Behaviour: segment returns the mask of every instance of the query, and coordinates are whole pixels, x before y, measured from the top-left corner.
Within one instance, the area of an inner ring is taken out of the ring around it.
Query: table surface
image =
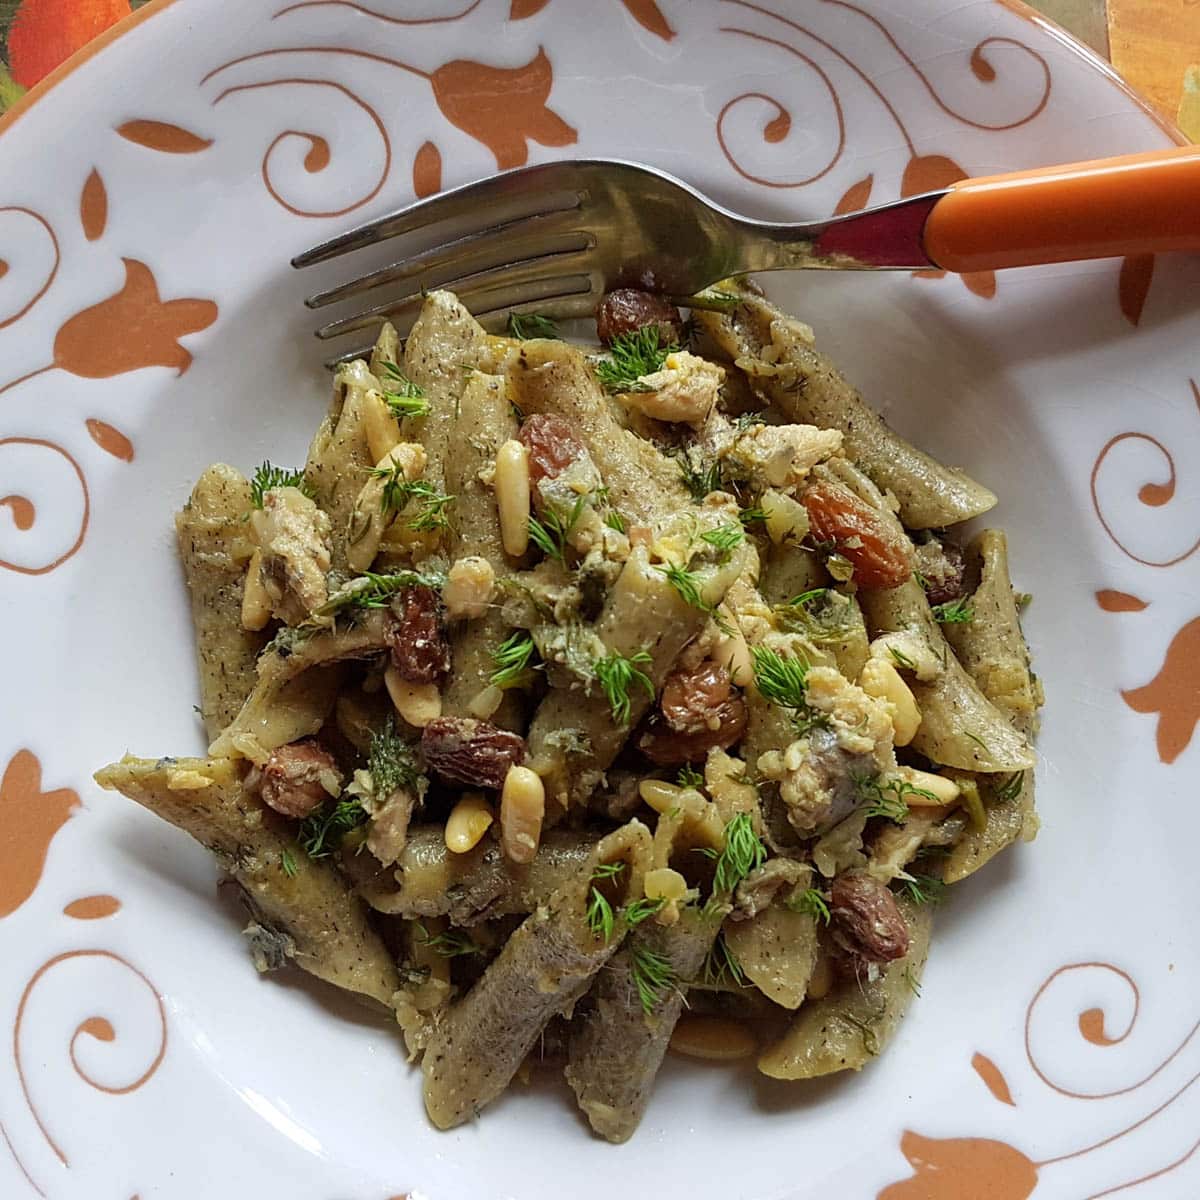
[[[1193,141],[1200,141],[1200,2],[1196,0],[1033,0],[1033,5],[1106,58],[1167,119],[1176,123]],[[0,0],[0,112],[88,41],[147,0]]]

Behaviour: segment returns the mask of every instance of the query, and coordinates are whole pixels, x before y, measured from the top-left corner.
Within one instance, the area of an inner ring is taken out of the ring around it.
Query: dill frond
[[[516,630],[490,654],[495,669],[489,677],[489,684],[503,689],[520,683],[531,665],[536,649],[532,635],[526,630]]]
[[[815,920],[826,925],[830,924],[831,914],[826,896],[819,889],[809,888],[792,895],[786,902],[786,907],[794,911],[804,913],[810,916]]]
[[[314,491],[305,479],[303,470],[289,471],[274,465],[265,460],[256,470],[250,482],[252,506],[257,509],[263,509],[264,496],[267,491],[290,487],[296,488],[309,498],[314,499]]]
[[[544,339],[562,340],[556,322],[548,316],[537,312],[522,314],[510,312],[507,322],[507,330],[510,336],[519,340]]]
[[[675,987],[675,974],[668,958],[644,946],[635,946],[630,949],[630,971],[643,1011],[649,1016],[668,992]]]
[[[652,701],[656,697],[652,680],[639,668],[652,662],[651,656],[644,649],[627,658],[616,652],[611,653],[593,664],[593,671],[608,704],[615,722],[620,726],[628,723],[631,711],[630,689],[635,686],[643,689]]]
[[[975,617],[973,601],[968,597],[963,597],[955,600],[933,606],[931,612],[937,622],[944,624],[970,623]]]
[[[612,339],[608,351],[608,356],[596,364],[597,377],[608,392],[615,393],[645,390],[645,386],[640,383],[641,378],[661,370],[668,355],[680,348],[663,341],[661,326],[652,323],[626,333],[619,334]]]

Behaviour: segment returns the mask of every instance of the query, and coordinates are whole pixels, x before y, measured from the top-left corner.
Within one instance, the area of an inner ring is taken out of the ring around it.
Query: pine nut
[[[660,814],[667,811],[678,803],[683,790],[677,786],[660,780],[652,779],[645,779],[639,785],[639,793],[643,801]]]
[[[471,715],[482,720],[487,720],[494,715],[504,698],[504,692],[499,688],[493,685],[488,685],[475,695],[467,706]]]
[[[681,901],[687,896],[688,885],[684,876],[674,869],[667,867],[654,869],[645,874],[643,887],[646,898],[651,900],[660,899],[667,901]]]
[[[398,421],[392,414],[381,394],[373,390],[368,390],[363,397],[362,420],[368,446],[373,462],[379,463],[401,440],[401,434]]]
[[[921,724],[922,716],[912,691],[891,662],[878,658],[867,660],[860,673],[859,685],[866,694],[886,702],[890,711],[894,733],[894,744],[899,747],[910,744]]]
[[[905,791],[902,798],[911,807],[927,807],[947,805],[952,803],[960,798],[961,790],[954,781],[946,777],[906,766],[901,766],[896,770],[899,777],[914,788],[930,793],[934,798],[930,799],[923,795]]]
[[[690,1057],[713,1061],[729,1061],[748,1057],[757,1051],[756,1040],[747,1028],[738,1022],[726,1018],[698,1015],[684,1015],[677,1024],[670,1039],[670,1048],[677,1053]]]
[[[545,791],[541,778],[529,767],[511,766],[507,772],[501,794],[500,805],[501,845],[504,855],[516,863],[529,863],[534,857],[538,847],[545,810]]]
[[[495,592],[496,579],[494,569],[488,560],[480,556],[468,556],[457,560],[449,569],[442,595],[450,619],[476,619],[485,615]]]
[[[270,618],[271,612],[271,602],[261,577],[262,553],[256,548],[250,558],[245,577],[241,611],[241,621],[244,628],[253,631],[263,630]]]
[[[531,502],[528,454],[525,446],[514,438],[502,444],[496,456],[495,491],[503,546],[506,553],[515,558],[525,553],[529,539],[528,528]]]
[[[436,683],[418,684],[404,680],[392,665],[385,670],[384,681],[394,706],[401,717],[411,726],[422,728],[441,714],[442,708],[441,695]]]
[[[495,819],[492,809],[482,793],[465,793],[454,806],[447,819],[444,836],[447,849],[453,853],[460,854],[470,851],[477,845]]]

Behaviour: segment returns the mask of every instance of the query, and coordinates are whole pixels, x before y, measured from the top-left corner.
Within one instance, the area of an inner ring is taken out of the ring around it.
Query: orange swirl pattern
[[[1029,110],[1013,120],[990,123],[976,120],[948,105],[926,74],[877,17],[846,0],[820,0],[825,4],[853,12],[877,29],[941,110],[961,123],[985,132],[1007,131],[1032,121],[1044,110],[1050,98],[1052,83],[1049,65],[1041,54],[1014,38],[991,36],[974,45],[967,62],[972,72],[985,85],[996,81],[997,73],[985,51],[998,46],[1015,46],[1039,66],[1043,82]],[[841,100],[827,73],[812,59],[789,42],[751,29],[725,25],[719,32],[780,48],[816,72],[832,100],[838,117],[838,146],[827,164],[807,175],[785,182],[770,180],[748,170],[734,155],[724,124],[732,107],[748,99],[758,99],[774,105],[778,116],[763,129],[763,141],[776,142],[783,138],[771,136],[772,126],[787,116],[787,109],[775,98],[756,92],[741,94],[725,104],[717,116],[717,135],[724,157],[740,175],[764,186],[800,188],[825,176],[839,160],[846,144]],[[721,0],[725,4],[765,18],[817,44],[849,68],[880,103],[898,129],[914,162],[921,158],[907,124],[878,82],[835,44],[806,25],[751,0]]]
[[[343,216],[368,203],[378,195],[390,174],[392,159],[392,147],[385,125],[373,108],[343,84],[330,80],[301,77],[287,77],[225,88],[213,101],[214,107],[233,95],[277,87],[298,86],[330,89],[347,99],[369,118],[381,140],[384,150],[384,162],[373,187],[365,194],[340,208],[324,209],[307,209],[291,202],[281,193],[271,176],[271,158],[282,142],[293,137],[307,141],[310,147],[304,161],[305,170],[314,174],[325,170],[331,160],[327,142],[316,134],[294,129],[284,130],[273,139],[264,153],[261,165],[262,180],[267,191],[278,204],[293,215],[305,217],[332,217]]]
[[[82,512],[77,535],[69,547],[47,562],[33,565],[13,561],[0,556],[0,568],[26,575],[44,575],[56,569],[78,552],[83,543],[90,520],[90,497],[84,473],[77,460],[59,445],[45,439],[22,437],[0,438],[0,457],[6,447],[19,446],[39,447],[48,453],[52,460],[56,457],[66,462],[78,483],[82,500]],[[26,496],[12,495],[5,498],[5,502],[12,509],[16,528],[24,534],[34,528],[37,508]],[[52,475],[54,468],[48,465],[46,471]]]
[[[966,1197],[986,1196],[990,1200],[1025,1200],[1036,1190],[1045,1169],[1092,1154],[1115,1143],[1158,1118],[1200,1081],[1198,1072],[1143,1116],[1104,1139],[1038,1162],[1004,1142],[979,1137],[927,1138],[910,1130],[903,1133],[901,1150],[914,1172],[909,1178],[890,1184],[879,1192],[876,1200],[962,1200]],[[1127,989],[1134,1006],[1125,1027],[1112,1035],[1105,1029],[1105,1012],[1096,1008],[1085,1009],[1077,1014],[1078,1032],[1089,1044],[1106,1049],[1122,1044],[1133,1033],[1140,1011],[1140,991],[1131,974],[1107,962],[1091,961],[1065,965],[1052,973],[1036,991],[1026,1010],[1025,1043],[1027,1061],[1041,1082],[1058,1094],[1071,1099],[1097,1101],[1135,1093],[1152,1081],[1179,1056],[1200,1029],[1199,1021],[1167,1057],[1135,1083],[1103,1092],[1081,1092],[1055,1081],[1039,1061],[1032,1045],[1032,1026],[1038,1010],[1051,991],[1095,972]],[[1200,1151],[1199,1139],[1183,1155],[1148,1172],[1082,1196],[1078,1200],[1099,1200],[1169,1174]],[[1006,1080],[991,1060],[977,1054],[971,1062],[999,1102],[1013,1104]]]
[[[1114,435],[1102,448],[1094,463],[1090,479],[1090,492],[1093,509],[1106,534],[1125,555],[1141,565],[1160,568],[1171,567],[1189,558],[1200,546],[1200,535],[1186,550],[1165,559],[1154,559],[1140,554],[1126,545],[1116,533],[1105,513],[1098,489],[1098,480],[1106,460],[1119,445],[1130,442],[1141,442],[1151,445],[1162,456],[1168,471],[1166,480],[1146,482],[1138,489],[1137,498],[1142,505],[1153,508],[1161,508],[1174,499],[1177,485],[1177,474],[1174,456],[1163,443],[1151,435],[1141,432],[1132,431]],[[1198,409],[1200,409],[1200,389],[1194,379],[1188,381]]]
[[[115,1041],[116,1032],[106,1019],[94,1016],[85,1019],[76,1027],[69,1044],[69,1057],[76,1074],[91,1087],[110,1095],[123,1095],[138,1090],[155,1074],[164,1058],[168,1042],[168,1031],[165,1008],[161,997],[149,978],[140,970],[119,955],[107,950],[71,950],[55,956],[42,965],[26,984],[19,1003],[13,1029],[12,1046],[20,1087],[27,1106],[47,1144],[64,1166],[70,1165],[67,1155],[52,1135],[31,1097],[21,1046],[21,1034],[31,996],[40,981],[59,964],[72,960],[97,959],[113,962],[132,973],[145,985],[156,1005],[160,1030],[159,1047],[151,1063],[129,1084],[116,1087],[104,1084],[91,1077],[77,1060],[76,1047],[79,1037],[88,1035],[107,1042]]]
[[[50,239],[54,254],[53,266],[38,290],[27,302],[14,312],[6,316],[0,315],[0,331],[14,324],[30,312],[48,291],[56,278],[61,262],[61,253],[57,236],[54,230],[47,220],[34,210],[20,206],[2,206],[0,210],[0,215],[7,213],[20,214],[31,219],[41,226]],[[11,274],[4,262],[5,269],[0,272],[0,279],[6,279]],[[11,286],[14,280],[10,280],[7,286]],[[0,390],[7,390],[7,385]]]

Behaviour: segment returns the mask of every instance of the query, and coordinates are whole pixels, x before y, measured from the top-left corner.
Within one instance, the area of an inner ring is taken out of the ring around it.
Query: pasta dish
[[[533,1070],[563,1073],[593,1131],[618,1143],[638,1127],[667,1049],[706,1060],[753,1058],[766,1076],[797,1081],[860,1068],[883,1050],[919,989],[934,908],[949,888],[1036,828],[1032,745],[1042,695],[1020,627],[1003,532],[953,533],[995,504],[991,491],[899,438],[816,348],[812,331],[739,280],[689,298],[687,319],[667,300],[627,288],[607,294],[597,313],[598,346],[568,343],[541,314],[513,314],[505,337],[488,333],[450,292],[431,292],[406,340],[385,324],[370,356],[337,369],[331,403],[302,469],[209,467],[175,520],[195,628],[206,758],[124,758],[95,777],[203,842],[246,901],[248,949],[261,972],[291,964],[394,1015],[410,1059],[420,1063],[427,1115],[442,1130],[464,1123]]]

